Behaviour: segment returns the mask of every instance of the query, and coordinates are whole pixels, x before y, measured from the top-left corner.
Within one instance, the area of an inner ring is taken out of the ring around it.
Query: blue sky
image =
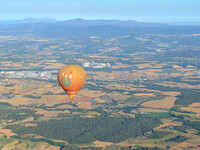
[[[60,20],[65,20],[78,18],[87,19],[112,19],[129,20],[133,20],[151,22],[188,22],[200,22],[200,0],[0,0],[0,20],[13,19],[15,20],[27,18],[32,18],[49,17],[54,18]]]

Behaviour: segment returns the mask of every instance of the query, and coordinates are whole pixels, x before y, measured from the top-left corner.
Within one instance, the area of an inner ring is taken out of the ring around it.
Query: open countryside
[[[200,84],[199,31],[199,27],[187,27],[167,26],[158,24],[154,25],[146,23],[146,27],[136,28],[129,26],[93,26],[70,28],[61,23],[59,24],[35,24],[29,25],[23,24],[17,29],[13,31],[12,25],[0,25],[0,123],[0,148],[17,150],[30,149],[60,149],[65,150],[69,149],[108,150],[154,148],[161,149],[198,149],[200,145],[199,139],[200,127]],[[70,64],[78,64],[86,70],[86,81],[83,87],[73,99],[74,104],[57,82],[57,74],[60,68]]]

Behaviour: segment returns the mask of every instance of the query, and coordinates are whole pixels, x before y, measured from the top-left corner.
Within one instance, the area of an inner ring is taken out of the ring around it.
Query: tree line
[[[28,134],[32,134],[30,133],[41,135],[47,138],[51,138],[56,139],[68,141],[70,143],[89,143],[98,140],[108,142],[112,142],[117,143],[131,137],[135,137],[140,136],[149,131],[153,130],[153,128],[160,125],[161,123],[160,119],[156,118],[140,117],[135,118],[127,117],[99,117],[95,118],[73,118],[58,120],[52,120],[40,122],[39,121],[37,127],[26,127],[22,125],[10,125],[6,127],[19,135]]]

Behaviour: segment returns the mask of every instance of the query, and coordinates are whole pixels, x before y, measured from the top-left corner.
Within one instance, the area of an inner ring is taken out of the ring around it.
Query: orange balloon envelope
[[[69,96],[72,99],[82,87],[83,86],[85,82],[86,76],[85,70],[80,66],[76,65],[67,65],[69,66],[65,66],[59,70],[57,78],[60,85]]]

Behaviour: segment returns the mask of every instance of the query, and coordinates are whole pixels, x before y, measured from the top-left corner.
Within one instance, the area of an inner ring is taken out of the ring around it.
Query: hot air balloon
[[[76,65],[67,65],[60,69],[57,76],[58,80],[58,81],[60,85],[69,96],[71,98],[71,102],[73,103],[73,99],[72,99],[82,87],[83,86],[85,82],[86,76],[85,70],[80,66]]]

